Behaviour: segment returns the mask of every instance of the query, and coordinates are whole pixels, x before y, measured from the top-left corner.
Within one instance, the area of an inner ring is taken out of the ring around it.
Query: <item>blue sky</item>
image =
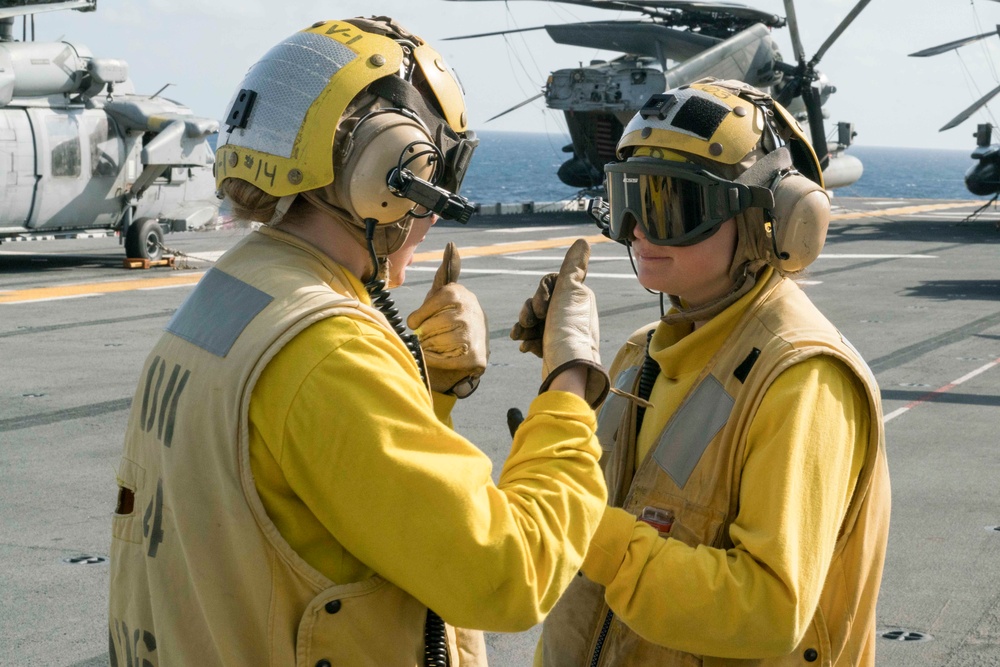
[[[319,20],[377,13],[389,15],[434,44],[460,76],[465,87],[472,125],[475,129],[544,132],[566,135],[561,113],[547,110],[541,100],[486,125],[482,121],[539,92],[549,71],[617,54],[552,44],[543,31],[457,42],[441,42],[442,37],[574,21],[628,18],[628,14],[533,0],[451,2],[447,0],[285,0],[280,3],[269,0],[99,0],[97,13],[59,12],[36,16],[36,36],[40,40],[61,38],[87,46],[97,56],[127,60],[138,92],[153,93],[167,82],[175,84],[167,94],[191,107],[199,115],[219,117],[246,68],[280,39]],[[827,54],[819,66],[839,89],[829,102],[830,122],[849,120],[855,122],[858,145],[972,149],[976,123],[993,121],[988,112],[980,112],[958,127],[940,134],[937,129],[998,83],[996,69],[1000,64],[1000,38],[985,40],[958,52],[925,59],[907,58],[910,52],[992,29],[1000,20],[1000,2],[983,0],[874,0]],[[805,49],[811,56],[853,6],[855,0],[800,0],[795,4]],[[782,0],[760,0],[744,4],[785,15]],[[775,37],[787,61],[793,58],[787,29],[779,29]]]

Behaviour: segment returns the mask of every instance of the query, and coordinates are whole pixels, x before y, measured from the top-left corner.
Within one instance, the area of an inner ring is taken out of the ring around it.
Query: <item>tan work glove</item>
[[[591,248],[585,239],[578,239],[568,250],[558,274],[549,274],[542,278],[535,294],[526,301],[510,334],[511,339],[521,341],[520,351],[533,353],[543,359],[541,392],[547,389],[556,375],[572,366],[582,365],[588,368],[585,400],[593,407],[599,406],[610,388],[610,379],[600,360],[599,349],[599,326],[595,296],[588,286],[584,285]]]
[[[461,264],[460,257],[454,244],[449,242],[444,251],[441,265],[437,271],[432,285],[423,303],[407,318],[407,324],[417,336],[424,354],[431,387],[434,391],[465,398],[478,387],[480,377],[485,371],[489,356],[489,337],[486,317],[475,295],[457,282]]]

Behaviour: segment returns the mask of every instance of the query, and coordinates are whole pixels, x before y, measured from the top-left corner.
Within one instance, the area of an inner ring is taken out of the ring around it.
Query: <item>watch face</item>
[[[478,376],[470,376],[458,382],[449,392],[460,399],[465,398],[472,394],[479,387],[480,377]]]

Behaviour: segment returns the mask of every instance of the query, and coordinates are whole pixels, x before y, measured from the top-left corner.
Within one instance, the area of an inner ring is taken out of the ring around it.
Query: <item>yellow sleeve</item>
[[[457,396],[436,392],[432,392],[432,397],[435,414],[441,423],[453,429],[453,422],[451,413],[457,401]]]
[[[497,484],[492,483],[490,458],[440,420],[408,354],[380,328],[356,321],[351,335],[310,332],[309,344],[295,348],[295,339],[264,369],[275,395],[253,392],[260,405],[288,405],[267,413],[281,428],[271,430],[267,447],[280,469],[296,502],[302,503],[349,555],[422,601],[452,625],[496,631],[523,631],[541,620],[576,574],[606,501],[593,412],[582,399],[566,392],[548,392],[536,398],[518,432]]]
[[[768,390],[751,425],[739,497],[740,510],[729,530],[734,547],[726,550],[700,546],[692,548],[679,541],[660,538],[655,530],[618,508],[607,508],[582,569],[589,578],[606,586],[606,598],[613,611],[634,630],[649,641],[696,654],[735,658],[760,658],[785,655],[798,644],[814,614],[830,563],[838,532],[866,453],[870,424],[868,404],[859,381],[843,364],[829,357],[816,357],[785,370]]]

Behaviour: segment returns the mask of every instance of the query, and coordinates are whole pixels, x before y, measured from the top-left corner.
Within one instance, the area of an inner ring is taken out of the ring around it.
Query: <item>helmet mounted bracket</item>
[[[241,89],[237,95],[229,112],[227,113],[226,124],[230,133],[237,128],[246,130],[252,110],[257,98],[257,92],[250,89]]]

